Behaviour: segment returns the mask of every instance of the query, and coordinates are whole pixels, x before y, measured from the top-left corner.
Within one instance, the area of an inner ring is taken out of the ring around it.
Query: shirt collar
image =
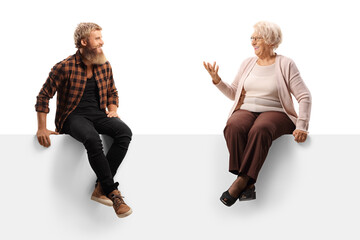
[[[84,64],[82,60],[82,57],[80,53],[80,50],[77,50],[76,55],[75,53],[76,64],[80,64],[83,63]]]

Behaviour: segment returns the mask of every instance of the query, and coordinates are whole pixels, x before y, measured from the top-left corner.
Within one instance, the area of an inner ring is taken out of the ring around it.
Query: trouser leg
[[[132,133],[130,129],[123,121],[118,118],[110,118],[106,117],[94,121],[94,125],[97,131],[102,134],[105,134],[113,138],[113,142],[106,156],[108,161],[112,176],[115,176],[118,168],[122,162],[126,154],[132,137]]]
[[[92,122],[84,117],[80,116],[73,116],[67,119],[64,128],[65,133],[69,134],[77,140],[84,144],[87,151],[89,162],[98,179],[105,194],[112,192],[113,190],[117,189],[118,184],[114,182],[113,177],[109,163],[103,152],[103,145],[98,133],[95,128]]]
[[[229,171],[234,174],[238,175],[241,166],[245,148],[247,144],[248,138],[248,134],[258,114],[256,114],[246,110],[236,110],[231,116],[228,120],[226,126],[224,130],[224,134],[229,152]]]
[[[272,142],[279,137],[285,134],[291,134],[295,128],[295,126],[288,116],[282,112],[271,111],[269,112],[264,112],[259,114],[250,130],[248,134],[248,140],[244,152],[239,172],[239,174],[244,174],[250,177],[250,183],[256,182],[259,172],[265,160]]]

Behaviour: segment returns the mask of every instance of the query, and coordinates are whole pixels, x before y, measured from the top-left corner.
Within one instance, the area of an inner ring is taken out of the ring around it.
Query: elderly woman
[[[212,82],[227,97],[235,101],[230,113],[224,132],[225,137],[230,156],[229,163],[229,171],[238,176],[227,191],[223,193],[220,199],[225,205],[230,206],[237,200],[250,200],[256,198],[254,182],[255,183],[273,140],[285,134],[293,134],[296,142],[302,142],[306,141],[311,109],[311,96],[309,91],[302,79],[294,61],[284,56],[278,55],[274,51],[282,41],[282,34],[280,28],[275,24],[263,21],[254,24],[254,32],[251,37],[251,41],[256,57],[252,57],[245,60],[240,67],[239,71],[231,85],[222,81],[218,74],[219,66],[204,62],[204,66],[212,78]],[[299,116],[295,111],[292,100],[291,94],[294,95],[299,104]]]

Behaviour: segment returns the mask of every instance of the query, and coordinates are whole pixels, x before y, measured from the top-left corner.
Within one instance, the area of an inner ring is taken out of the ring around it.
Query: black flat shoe
[[[238,199],[240,200],[238,201],[242,201],[255,200],[256,198],[255,186],[252,188],[250,188],[243,191],[240,195]]]
[[[229,193],[229,191],[225,191],[227,192],[224,192],[220,198],[221,202],[227,206],[229,206],[229,207],[233,205],[236,201],[239,198],[232,197]]]

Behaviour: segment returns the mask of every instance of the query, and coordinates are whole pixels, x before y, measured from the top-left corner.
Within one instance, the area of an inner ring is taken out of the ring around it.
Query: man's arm
[[[115,86],[112,70],[111,66],[109,62],[107,62],[107,66],[108,76],[109,82],[107,90],[107,108],[108,110],[106,111],[107,117],[115,117],[120,118],[117,113],[118,106],[119,102],[118,92]]]
[[[58,132],[55,132],[47,129],[46,127],[46,123],[47,113],[41,112],[37,112],[38,127],[37,134],[37,138],[40,144],[41,145],[45,147],[49,147],[51,144],[50,138],[50,134],[58,134]]]
[[[114,105],[115,105],[116,108],[116,110],[119,105],[119,101],[118,92],[115,86],[112,70],[111,66],[109,62],[107,62],[108,80],[109,81],[107,85],[107,106],[110,112],[113,108],[109,106]]]
[[[61,68],[61,64],[56,64],[52,69],[47,79],[39,93],[35,107],[35,109],[37,112],[38,125],[38,129],[36,135],[41,146],[48,147],[51,145],[49,134],[58,134],[57,132],[51,131],[46,128],[46,122],[47,114],[49,111],[49,99],[53,97],[57,91],[57,87],[61,79],[62,73]]]

